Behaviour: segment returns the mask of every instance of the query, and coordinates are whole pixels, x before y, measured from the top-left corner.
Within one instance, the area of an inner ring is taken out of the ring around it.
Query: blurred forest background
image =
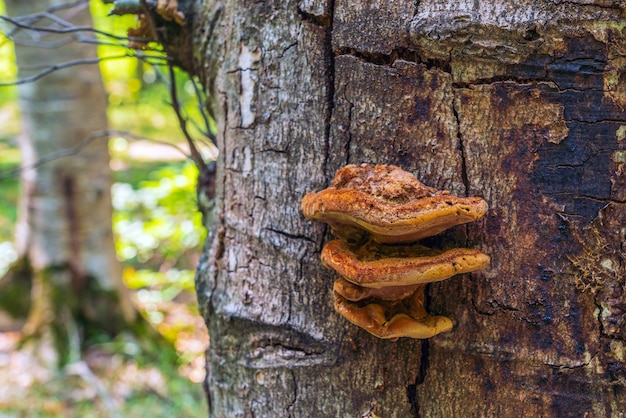
[[[195,268],[205,236],[201,215],[197,210],[195,189],[198,172],[194,164],[170,144],[185,148],[178,120],[170,102],[170,92],[162,80],[166,70],[129,57],[122,59],[106,59],[99,63],[108,97],[109,129],[132,132],[139,140],[117,135],[109,140],[110,164],[114,172],[112,195],[114,211],[112,222],[117,256],[123,263],[123,280],[132,291],[133,302],[140,312],[176,349],[179,358],[173,363],[165,358],[158,364],[143,358],[141,349],[127,340],[101,341],[84,354],[90,370],[68,370],[53,376],[38,376],[25,357],[20,357],[19,349],[20,329],[6,330],[0,334],[0,380],[6,381],[4,376],[13,376],[15,383],[0,390],[0,417],[38,417],[59,416],[102,417],[117,416],[206,416],[206,407],[200,382],[204,379],[204,352],[209,341],[202,320],[198,314],[193,285]],[[20,152],[16,143],[21,127],[17,87],[0,87],[0,278],[17,258],[14,237],[20,181],[18,173],[6,176],[20,166]],[[135,16],[107,16],[108,7],[99,1],[91,1],[90,5],[95,27],[124,37],[128,28],[137,25]],[[194,84],[182,71],[177,77],[179,97],[189,119],[202,120],[201,107]],[[17,77],[13,43],[7,36],[0,35],[0,83],[14,82]],[[101,58],[124,54],[120,47],[100,45],[97,51]],[[208,159],[213,151],[210,146],[205,146],[202,154]],[[12,29],[10,24],[2,23],[2,32],[6,34]],[[0,14],[5,15],[5,3],[0,0]]]

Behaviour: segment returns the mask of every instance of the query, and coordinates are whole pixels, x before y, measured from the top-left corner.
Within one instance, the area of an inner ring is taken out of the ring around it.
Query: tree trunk
[[[104,332],[113,335],[124,329],[135,318],[121,280],[121,266],[115,256],[111,226],[112,210],[110,191],[111,183],[107,141],[101,138],[88,142],[83,142],[95,131],[106,129],[106,98],[97,64],[74,66],[53,72],[38,81],[20,85],[20,98],[24,127],[20,140],[23,161],[22,190],[18,223],[16,227],[16,242],[22,265],[28,264],[32,273],[31,309],[24,331],[27,336],[52,338],[56,345],[61,363],[75,359],[79,348],[73,342]],[[16,34],[16,56],[21,79],[41,72],[43,66],[97,58],[95,45],[65,42],[79,35],[53,35],[42,32],[21,33]],[[10,16],[19,16],[42,11],[60,2],[51,0],[43,2],[7,1]],[[61,12],[61,16],[77,26],[91,26],[91,20],[87,1]],[[30,168],[37,161],[57,152],[75,148],[82,144],[84,148],[74,155],[47,162],[34,169]],[[35,26],[55,25],[50,19],[26,22]]]
[[[624,346],[626,339],[626,309],[623,301],[626,284],[625,230],[626,44],[623,1],[500,1],[492,2],[378,1],[218,2],[197,0],[193,28],[198,72],[205,82],[220,132],[215,223],[197,278],[198,298],[210,332],[207,383],[211,417],[426,416],[619,416],[626,408]],[[333,311],[332,283],[337,275],[320,265],[320,250],[332,235],[324,225],[307,221],[299,211],[303,194],[327,188],[336,170],[349,163],[397,164],[431,186],[462,196],[483,196],[491,207],[485,219],[466,227],[457,227],[436,239],[445,245],[478,248],[492,257],[487,271],[452,278],[428,287],[429,312],[454,318],[455,329],[428,340],[380,340],[352,325]]]

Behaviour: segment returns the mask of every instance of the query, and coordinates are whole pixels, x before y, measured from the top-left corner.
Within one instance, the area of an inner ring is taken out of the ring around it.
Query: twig
[[[137,14],[144,10],[142,5],[139,0],[126,0],[122,1],[118,0],[103,0],[104,3],[114,4],[114,6],[109,13],[111,15]],[[148,2],[149,7],[155,8],[157,4],[155,0],[152,0]]]
[[[51,65],[46,67],[41,71],[31,76],[21,78],[15,81],[0,83],[0,87],[4,87],[24,84],[34,82],[51,73],[62,69],[79,65],[98,64],[103,61],[127,58],[132,57],[144,60],[149,63],[151,59],[156,59],[166,61],[168,58],[164,56],[142,56],[138,54],[130,54],[126,54],[88,59],[79,59]]]
[[[216,136],[211,132],[211,128],[209,120],[205,111],[206,107],[207,106],[203,106],[204,101],[204,97],[195,80],[193,76],[189,76],[192,83],[198,104],[199,110],[205,124],[205,128],[204,132],[206,136],[210,139],[214,146],[216,144]]]
[[[179,121],[179,124],[190,149],[191,157],[193,159],[201,173],[205,173],[208,172],[208,168],[201,155],[197,149],[193,140],[187,128],[187,121],[182,115],[177,93],[175,72],[173,64],[170,60],[168,63],[168,67],[170,82],[170,93],[172,100],[172,105]],[[157,26],[146,0],[140,0],[144,13],[145,18],[150,26],[151,31],[157,37],[157,41],[163,46],[164,50],[169,57],[171,55],[168,50],[166,43],[161,42],[158,35]]]
[[[88,0],[78,0],[72,3],[64,3],[50,7],[46,11],[42,12],[35,13],[19,16],[20,20],[29,21],[37,21],[41,19],[42,15],[47,14],[54,14],[55,12],[67,9],[71,9],[78,6],[82,4],[88,4]],[[5,18],[5,20],[11,20],[6,16],[0,16],[0,18]]]
[[[61,69],[79,65],[93,64],[97,64],[102,61],[106,59],[117,59],[124,58],[128,57],[128,54],[125,54],[121,56],[114,56],[101,58],[85,59],[80,59],[69,61],[63,63],[57,64],[52,65],[47,67],[43,70],[31,76],[22,78],[13,82],[0,83],[0,87],[19,85],[28,83],[36,81],[45,76],[51,73]]]
[[[185,151],[176,145],[171,143],[154,139],[148,138],[125,131],[109,130],[100,130],[92,133],[77,145],[73,147],[67,148],[57,151],[39,159],[31,165],[25,166],[12,170],[0,172],[0,180],[17,176],[22,172],[27,170],[39,168],[41,166],[52,161],[66,157],[75,155],[79,153],[88,145],[95,140],[101,138],[108,138],[112,136],[120,136],[130,138],[137,140],[145,140],[170,146],[175,149],[187,158],[191,158]]]
[[[170,92],[172,100],[172,105],[179,121],[179,124],[190,149],[191,157],[196,164],[199,170],[202,172],[206,171],[207,167],[201,155],[197,149],[193,140],[187,129],[187,120],[182,116],[181,111],[180,104],[178,100],[175,73],[173,64],[170,62],[168,65],[170,81]]]
[[[59,34],[64,34],[80,32],[89,32],[118,40],[128,40],[128,37],[120,36],[89,26],[74,26],[58,28],[59,27],[45,26],[41,27],[35,26],[29,23],[22,23],[22,20],[27,20],[23,16],[19,20],[2,15],[0,15],[0,19],[5,21],[21,29],[32,30],[40,32],[43,32]],[[30,16],[34,16],[40,15],[40,18],[45,17],[42,13]]]
[[[83,3],[89,4],[88,3],[89,0],[78,0],[72,3],[65,3],[53,6],[46,10],[46,12],[51,13],[53,13],[61,10],[70,9],[75,7]]]
[[[200,133],[209,139],[209,142],[203,139],[199,139],[196,141],[201,141],[206,144],[210,143],[216,147],[216,138],[210,131],[210,125],[206,114],[202,105],[203,99],[201,93],[197,88],[196,84],[191,76],[188,77],[194,84],[194,88],[196,88],[196,99],[198,103],[198,109],[204,122],[206,128],[201,128],[198,122],[189,117],[188,122],[192,124]],[[166,86],[169,91],[171,91],[172,85],[171,80],[166,79],[160,72],[155,70],[156,79],[161,83]],[[184,117],[183,112],[183,107],[179,105],[181,116]],[[167,105],[173,107],[173,102],[166,102]]]
[[[37,40],[29,41],[30,40],[12,38],[12,42],[16,45],[36,47],[44,49],[55,49],[66,45],[74,41],[83,44],[103,46],[110,46],[122,48],[130,48],[128,44],[133,41],[135,42],[142,41],[150,42],[152,41],[142,38],[131,37],[125,38],[130,42],[126,43],[107,42],[96,38],[83,36],[69,36],[64,38],[61,38],[54,42]],[[150,48],[149,51],[159,52],[159,50]]]
[[[75,39],[80,43],[116,46],[128,48],[130,42],[137,42],[146,43],[151,42],[154,40],[141,37],[123,36],[117,35],[89,26],[67,26],[72,24],[67,21],[62,28],[51,26],[34,26],[31,22],[36,19],[28,19],[28,23],[24,23],[27,19],[23,16],[16,19],[6,16],[0,15],[0,19],[14,25],[18,29],[37,32],[42,32],[56,34],[77,34],[77,38],[67,38],[70,39]],[[38,40],[31,42],[13,39],[16,32],[12,31],[5,34],[6,38],[12,40],[18,44],[38,46],[46,48],[52,48],[60,46],[70,42],[67,40],[62,40],[46,43],[42,41]],[[82,32],[90,32],[113,40],[120,41],[120,43],[114,43],[104,42],[94,37],[85,36]],[[45,12],[31,16],[36,16],[40,19],[48,16]],[[60,17],[58,21],[63,21]]]

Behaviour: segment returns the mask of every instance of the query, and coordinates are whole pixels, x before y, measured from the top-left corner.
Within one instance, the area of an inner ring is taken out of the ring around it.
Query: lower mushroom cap
[[[490,257],[481,252],[473,249],[454,249],[443,252],[432,250],[418,244],[408,245],[402,247],[382,245],[369,242],[356,248],[340,240],[330,241],[323,249],[321,255],[323,264],[335,270],[347,280],[364,287],[375,288],[407,286],[444,280],[457,274],[466,273],[482,269],[489,265]]]
[[[335,293],[335,310],[351,322],[379,338],[384,339],[396,339],[400,337],[406,337],[423,339],[432,337],[440,333],[452,330],[453,324],[449,318],[441,316],[430,316],[424,312],[424,315],[418,318],[414,318],[403,312],[393,313],[388,321],[386,312],[389,308],[383,303],[372,303],[362,306],[357,303],[349,301],[337,293]]]

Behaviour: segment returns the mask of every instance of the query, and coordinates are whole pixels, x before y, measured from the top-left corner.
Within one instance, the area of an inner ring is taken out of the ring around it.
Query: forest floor
[[[205,377],[204,362],[204,352],[208,345],[208,337],[202,319],[188,308],[188,301],[178,302],[169,302],[158,308],[164,313],[164,322],[194,324],[194,332],[180,334],[174,342],[179,355],[179,364],[150,364],[134,358],[127,348],[105,344],[88,349],[79,360],[56,372],[41,365],[40,356],[26,349],[17,349],[22,334],[18,331],[0,332],[0,418],[84,417],[88,418],[137,417],[207,417],[207,406],[201,383]]]
[[[158,300],[141,298],[141,288],[131,289],[135,306],[147,318],[157,312],[162,318],[156,328],[172,342],[178,354],[175,364],[164,359],[157,362],[144,359],[138,349],[127,342],[112,341],[89,347],[79,360],[56,372],[42,364],[42,352],[35,353],[20,346],[21,336],[18,323],[11,331],[0,332],[0,418],[27,418],[61,417],[65,418],[188,417],[207,417],[207,405],[201,382],[205,376],[204,353],[208,346],[208,336],[202,319],[198,314],[193,289],[186,289],[172,299],[164,298]],[[155,167],[184,159],[175,149],[167,145],[141,141],[128,144],[126,161],[111,160],[112,168],[136,187]],[[11,239],[18,194],[18,177],[12,177],[0,182],[0,241]],[[19,164],[19,156],[16,147],[0,140],[0,171],[12,170]],[[152,285],[153,292],[163,291],[162,287]],[[0,246],[0,265],[4,251]],[[194,255],[187,264],[193,265]]]

